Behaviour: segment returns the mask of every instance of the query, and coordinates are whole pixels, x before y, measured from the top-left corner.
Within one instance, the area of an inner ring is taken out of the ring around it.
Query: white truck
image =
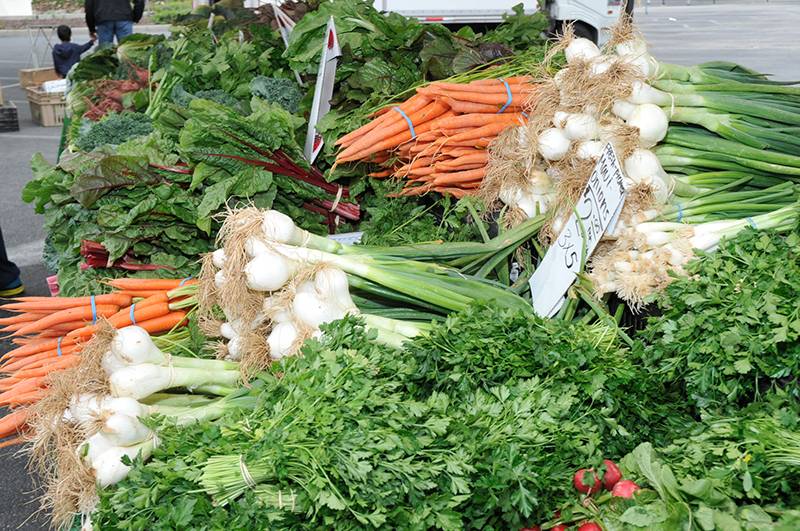
[[[455,1],[417,0],[376,0],[374,4],[376,9],[386,12],[391,11],[419,19],[424,22],[459,25],[500,23],[504,14],[511,14],[513,5],[519,4],[521,0],[500,1],[494,0],[459,0]],[[618,20],[621,10],[625,8],[630,15],[634,0],[559,0],[544,0],[544,8],[548,13],[551,23],[550,32],[555,35],[565,23],[572,22],[577,35],[601,44],[607,40],[606,30]],[[524,1],[526,14],[538,11],[537,1]]]

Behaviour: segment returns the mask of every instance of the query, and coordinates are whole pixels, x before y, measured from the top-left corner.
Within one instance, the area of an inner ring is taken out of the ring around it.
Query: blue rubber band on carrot
[[[179,282],[179,287],[182,287],[185,283],[193,278],[192,276],[189,276],[181,280],[180,284]]]
[[[97,320],[97,311],[95,297],[93,294],[90,299],[92,314],[93,324],[96,324]]]
[[[500,109],[497,113],[499,114],[502,113],[511,105],[513,98],[510,86],[505,79],[499,79],[505,86],[507,94],[507,101]]]
[[[135,325],[137,324],[135,319],[134,312],[135,304],[137,303],[133,303],[130,308],[130,319],[133,325]]]
[[[62,336],[58,338],[57,343],[57,356],[62,356],[62,354],[63,354],[61,345],[63,338],[63,336]]]
[[[403,110],[396,106],[391,108],[400,114],[404,118],[408,125],[411,135],[411,139],[415,139],[417,135],[416,135],[413,124],[411,120]]]

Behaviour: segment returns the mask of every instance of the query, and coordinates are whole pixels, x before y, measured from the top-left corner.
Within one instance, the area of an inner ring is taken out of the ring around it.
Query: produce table
[[[9,336],[0,383],[2,445],[26,444],[45,490],[40,500],[54,526],[106,529],[332,528],[461,529],[792,529],[800,526],[800,410],[798,406],[800,262],[800,89],[734,62],[714,60],[689,67],[660,61],[628,18],[619,21],[603,49],[567,29],[557,43],[540,40],[545,17],[517,12],[482,35],[378,13],[366,2],[334,1],[309,10],[303,3],[284,6],[296,22],[286,42],[275,32],[271,13],[205,6],[180,21],[169,37],[140,35],[84,58],[72,72],[62,156],[55,165],[37,154],[22,198],[46,217],[46,262],[59,275],[60,297],[25,297],[3,303],[0,323]],[[320,47],[339,48],[343,54],[322,66],[335,74],[331,112],[309,126],[308,112],[319,107]],[[317,137],[323,146],[312,166],[303,158],[302,138]]]

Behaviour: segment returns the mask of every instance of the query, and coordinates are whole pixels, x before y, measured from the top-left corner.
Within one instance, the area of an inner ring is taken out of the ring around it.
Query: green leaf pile
[[[644,362],[665,381],[682,381],[687,399],[697,407],[726,408],[746,405],[774,386],[785,387],[795,394],[799,389],[797,375],[800,370],[800,253],[800,235],[796,230],[787,235],[749,230],[738,237],[722,243],[720,249],[688,264],[686,277],[677,278],[657,301],[663,315],[651,318],[642,334],[641,356]]]

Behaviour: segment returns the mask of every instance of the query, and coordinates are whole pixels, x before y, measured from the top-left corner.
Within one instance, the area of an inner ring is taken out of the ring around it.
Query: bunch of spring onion
[[[425,331],[432,316],[462,310],[475,301],[490,301],[500,306],[530,311],[529,303],[503,286],[449,267],[386,254],[388,249],[343,245],[330,239],[314,235],[297,227],[291,218],[274,210],[245,209],[231,213],[222,228],[222,247],[213,253],[215,302],[221,307],[227,321],[220,326],[220,333],[226,338],[228,355],[235,360],[253,354],[252,340],[266,334],[266,346],[269,358],[278,359],[296,352],[304,339],[319,333],[320,325],[340,318],[349,313],[361,313],[370,327],[378,331],[378,340],[390,344],[398,344]],[[500,256],[507,256],[509,246],[528,236],[536,223],[532,223],[497,245],[465,245],[458,251],[445,247],[443,254],[467,259],[465,263],[492,263]],[[358,290],[366,299],[396,302],[401,310],[402,320],[359,310],[350,293],[351,289]],[[398,251],[428,256],[440,249],[412,246]]]
[[[148,458],[160,442],[157,433],[142,421],[155,414],[179,425],[204,420],[215,420],[229,411],[254,408],[254,395],[240,386],[240,374],[238,363],[172,355],[160,350],[146,331],[139,326],[129,326],[116,331],[110,341],[88,345],[87,350],[107,348],[93,363],[87,354],[78,368],[54,376],[52,387],[68,391],[37,404],[35,429],[32,437],[33,447],[47,450],[45,455],[33,451],[35,465],[45,472],[47,492],[43,499],[53,510],[54,521],[61,522],[77,511],[90,513],[96,501],[96,489],[116,484],[127,476],[131,468],[122,459]],[[83,479],[88,476],[94,479],[90,484]]]
[[[609,237],[618,241],[597,251],[590,264],[597,294],[615,291],[624,299],[637,303],[666,281],[668,269],[677,268],[692,256],[691,244],[705,250],[715,246],[692,236],[712,230],[711,242],[733,234],[743,226],[780,227],[792,214],[798,190],[792,184],[800,174],[800,142],[794,136],[800,124],[800,89],[768,80],[760,74],[726,63],[711,63],[688,68],[659,63],[647,53],[647,46],[626,21],[616,28],[610,44],[602,50],[588,40],[567,36],[561,45],[568,64],[542,87],[539,100],[533,104],[528,128],[517,133],[520,141],[530,146],[526,151],[514,145],[506,154],[523,159],[528,175],[544,171],[553,181],[557,194],[550,205],[552,220],[550,238],[558,235],[603,148],[610,143],[620,160],[628,196],[619,221]],[[649,232],[648,222],[671,222],[681,236],[674,243],[681,251],[669,250],[637,236]],[[720,225],[692,228],[689,224],[737,219],[732,228]],[[500,151],[495,171],[500,180],[509,163]],[[618,278],[633,271],[646,272],[646,279]],[[501,193],[496,197],[512,206],[520,207]],[[492,181],[492,163],[486,180]]]
[[[714,251],[723,238],[731,238],[747,227],[759,230],[787,230],[795,225],[800,214],[800,204],[794,203],[773,211],[739,219],[722,219],[694,224],[675,222],[642,222],[621,231],[614,248],[593,258],[593,268],[590,276],[597,296],[615,291],[635,307],[641,304],[647,296],[671,282],[670,271],[683,272],[683,267],[699,250],[707,252]]]

